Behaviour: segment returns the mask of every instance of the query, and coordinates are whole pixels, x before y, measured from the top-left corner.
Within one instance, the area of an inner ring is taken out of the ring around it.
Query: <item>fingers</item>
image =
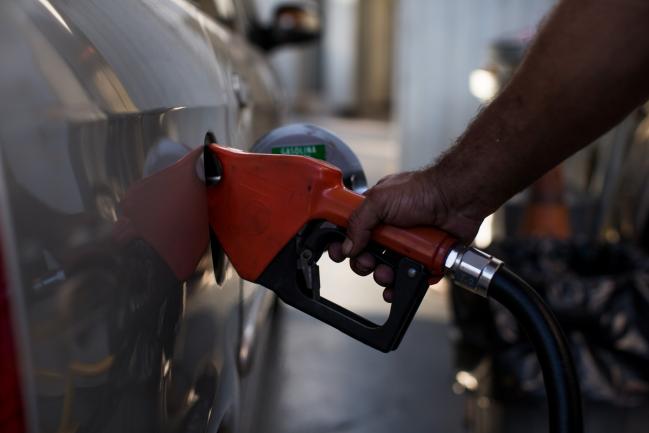
[[[342,243],[338,242],[337,242],[330,244],[328,247],[328,253],[331,260],[337,263],[340,263],[345,260],[346,256],[343,254],[342,249]]]
[[[387,287],[389,288],[385,288],[383,292],[383,297],[384,301],[388,303],[392,303],[393,302],[394,292],[393,288]]]
[[[342,251],[347,257],[354,257],[362,251],[370,240],[372,230],[380,221],[380,215],[373,201],[368,197],[352,214],[349,219],[347,230],[347,239],[343,242]]]
[[[384,264],[380,264],[375,268],[373,277],[376,283],[384,287],[386,287],[392,284],[394,279],[394,272],[392,268]]]
[[[357,262],[355,261],[350,261],[350,266],[353,271],[357,274],[361,276],[365,276],[369,275],[372,271],[367,269],[361,268],[359,268]]]
[[[350,266],[354,272],[362,276],[366,276],[375,271],[374,278],[379,285],[385,287],[391,284],[394,278],[394,271],[389,266],[382,264],[377,265],[374,256],[367,252],[363,252],[356,257],[350,260]],[[342,253],[342,245],[339,243],[331,243],[328,248],[329,257],[336,263],[340,263],[345,260],[345,256]]]
[[[360,254],[356,257],[350,260],[350,266],[354,272],[362,276],[368,275],[376,268],[376,259],[369,253],[365,252]],[[341,243],[331,243],[328,248],[328,252],[329,256],[334,262],[339,263],[343,262],[346,258],[342,251],[342,247]]]
[[[353,259],[350,259],[350,265],[352,269],[358,274],[362,276],[368,275],[373,271],[376,266],[376,262],[373,256],[369,253],[363,252]]]
[[[393,290],[390,286],[394,280],[394,270],[385,264],[376,265],[376,259],[370,253],[364,252],[350,260],[350,267],[356,273],[361,276],[366,276],[373,272],[374,281],[381,286],[386,288],[383,292],[383,298],[386,302],[391,303],[393,298]],[[342,252],[342,244],[338,242],[329,245],[328,250],[329,257],[335,262],[339,263],[345,260],[345,256]]]
[[[353,259],[350,259],[350,266],[353,271],[359,275],[366,276],[373,272],[373,277],[376,283],[383,287],[386,287],[392,284],[394,280],[394,270],[390,267],[384,264],[380,264],[377,266],[375,258],[370,254],[365,252],[360,254],[359,256]]]

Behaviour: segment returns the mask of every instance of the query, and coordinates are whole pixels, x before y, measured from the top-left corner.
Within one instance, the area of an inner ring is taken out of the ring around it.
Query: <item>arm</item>
[[[632,0],[564,0],[549,17],[515,76],[499,97],[480,114],[452,149],[429,171],[451,208],[465,212],[472,218],[481,219],[493,212],[510,197],[530,184],[548,170],[592,141],[617,123],[634,108],[645,101],[649,95],[649,34],[646,29],[649,18],[649,2]]]
[[[452,148],[441,157],[436,164],[422,171],[403,173],[387,177],[367,192],[367,199],[351,217],[347,242],[332,246],[330,256],[339,261],[344,255],[355,257],[361,252],[369,239],[372,227],[381,222],[400,226],[435,225],[468,242],[474,237],[482,220],[515,194],[530,184],[544,173],[612,127],[649,96],[649,0],[563,0],[549,15],[516,74],[506,88],[473,122]],[[373,259],[362,253],[351,265],[358,273],[367,274],[374,268]],[[388,284],[391,276],[382,279],[378,268],[374,279]]]

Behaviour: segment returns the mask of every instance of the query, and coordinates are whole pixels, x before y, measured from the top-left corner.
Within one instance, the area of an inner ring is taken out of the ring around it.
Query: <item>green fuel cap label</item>
[[[276,147],[272,148],[272,154],[295,155],[305,156],[309,157],[322,160],[326,160],[326,149],[325,144],[316,144],[312,145],[300,146],[294,146]]]

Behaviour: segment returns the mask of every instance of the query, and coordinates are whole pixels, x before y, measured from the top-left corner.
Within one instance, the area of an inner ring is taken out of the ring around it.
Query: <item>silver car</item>
[[[263,52],[283,43],[308,41],[317,35],[317,13],[299,6],[280,6],[270,27],[257,24],[250,4],[226,0],[191,3],[184,0],[121,0],[99,1],[34,0],[1,3],[0,12],[0,342],[0,432],[241,432],[250,430],[262,363],[258,362],[273,298],[263,289],[242,283],[206,226],[201,154],[203,143],[214,141],[246,150],[256,138],[280,123],[283,109],[277,81]]]

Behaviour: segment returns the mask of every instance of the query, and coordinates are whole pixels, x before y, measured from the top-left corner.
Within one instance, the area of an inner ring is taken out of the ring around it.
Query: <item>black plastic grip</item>
[[[303,251],[310,251],[310,260],[314,266],[330,242],[343,240],[344,232],[338,228],[323,226],[310,231],[302,237],[297,237],[287,244],[266,269],[256,282],[272,290],[286,303],[362,342],[383,352],[388,352],[396,349],[400,343],[412,320],[428,288],[430,275],[424,266],[406,257],[398,258],[378,245],[373,245],[370,250],[377,259],[395,268],[394,295],[388,317],[384,324],[377,324],[327,299],[315,294],[305,286],[303,277],[297,266],[298,260],[304,260]]]

